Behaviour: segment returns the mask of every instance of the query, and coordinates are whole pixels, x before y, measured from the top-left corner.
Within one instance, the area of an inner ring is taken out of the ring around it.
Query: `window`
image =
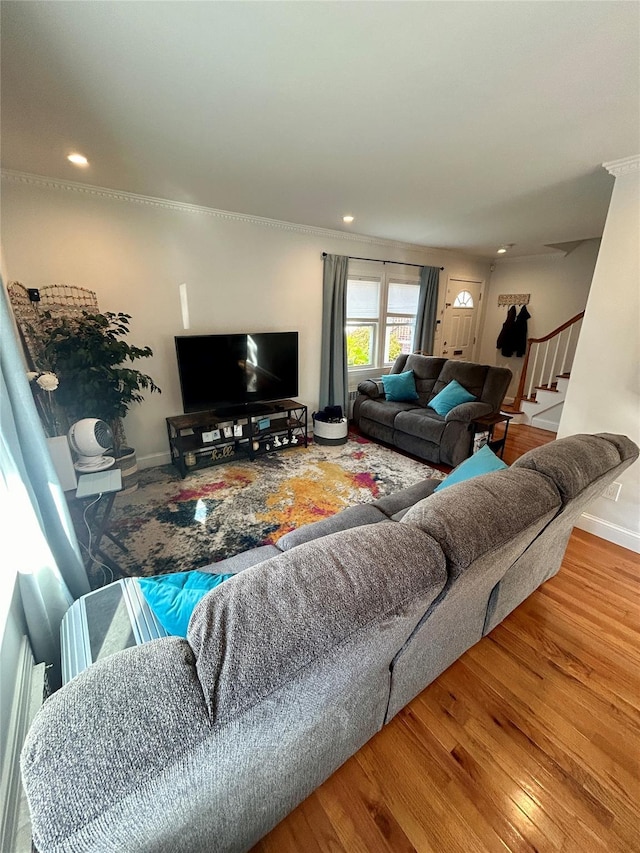
[[[453,304],[453,308],[468,308],[472,309],[474,307],[474,303],[472,295],[469,291],[465,290],[459,292],[455,299]]]
[[[413,271],[406,277],[393,272],[381,264],[374,264],[379,271],[378,275],[360,275],[349,273],[347,289],[347,319],[346,323],[348,368],[353,371],[380,370],[392,364],[400,353],[409,353],[413,351],[415,328],[420,286],[416,275]]]

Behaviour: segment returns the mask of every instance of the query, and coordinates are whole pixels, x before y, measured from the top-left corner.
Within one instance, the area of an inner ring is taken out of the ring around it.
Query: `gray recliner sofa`
[[[380,382],[367,380],[359,384],[353,410],[353,421],[365,435],[397,447],[427,461],[455,466],[470,455],[473,437],[471,423],[475,418],[499,412],[512,376],[511,370],[505,368],[416,354],[402,354],[396,360],[390,371],[391,375],[413,370],[419,400],[415,401],[393,402],[386,399]],[[456,380],[478,399],[474,402],[464,403],[455,407],[444,417],[428,406],[430,402],[451,380]]]
[[[195,608],[186,639],[165,637],[115,653],[89,667],[46,701],[30,729],[22,756],[23,780],[30,805],[35,843],[41,853],[131,851],[247,851],[426,686],[560,567],[571,529],[590,501],[638,457],[638,447],[625,436],[604,434],[567,437],[527,453],[509,468],[454,485],[425,497],[413,486],[414,503],[399,494],[388,499],[382,521],[369,520],[354,510],[301,529],[285,551],[252,554],[266,559],[246,568],[226,561],[211,568],[223,571],[239,567],[238,574],[209,593]]]

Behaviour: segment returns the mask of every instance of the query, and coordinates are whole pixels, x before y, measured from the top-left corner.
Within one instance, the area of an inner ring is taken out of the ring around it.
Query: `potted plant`
[[[86,417],[100,418],[110,425],[114,438],[114,455],[122,468],[135,468],[135,451],[127,446],[123,422],[131,404],[143,402],[142,391],[161,392],[151,377],[132,367],[128,363],[153,356],[151,348],[132,346],[123,339],[129,332],[130,314],[109,312],[94,314],[86,312],[76,317],[54,317],[48,312],[43,312],[39,333],[44,358],[59,379],[55,399],[65,412],[70,423]]]

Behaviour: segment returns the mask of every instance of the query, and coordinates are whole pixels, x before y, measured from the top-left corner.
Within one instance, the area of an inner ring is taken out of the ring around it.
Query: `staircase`
[[[517,392],[512,404],[503,407],[504,412],[514,415],[517,422],[557,432],[566,393],[569,384],[570,374],[584,312],[581,312],[544,337],[528,339],[526,352]]]

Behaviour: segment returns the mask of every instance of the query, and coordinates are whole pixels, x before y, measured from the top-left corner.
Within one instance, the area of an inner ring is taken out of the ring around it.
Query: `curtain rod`
[[[349,259],[366,261],[379,262],[385,264],[395,264],[407,266],[413,266],[421,268],[425,264],[417,264],[405,262],[400,262],[388,260],[373,259],[353,256],[348,256]],[[322,257],[325,259],[328,253],[322,251]],[[443,267],[438,268],[442,271],[446,268]]]

